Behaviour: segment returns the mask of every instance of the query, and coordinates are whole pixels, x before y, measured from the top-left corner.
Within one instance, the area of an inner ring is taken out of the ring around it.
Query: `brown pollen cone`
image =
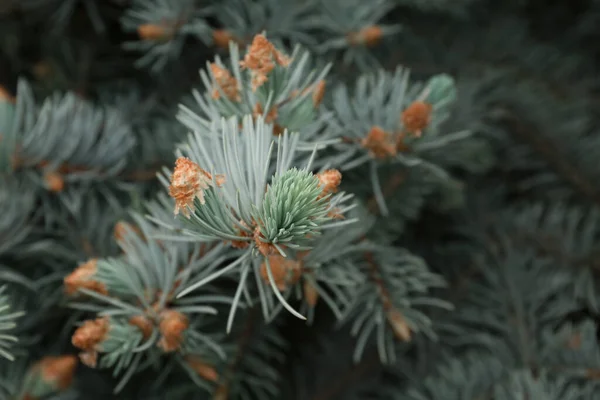
[[[104,295],[108,295],[108,290],[104,284],[95,280],[94,277],[97,271],[97,259],[93,258],[78,266],[71,274],[64,278],[64,284],[66,295],[74,295],[80,289],[87,289]]]
[[[183,333],[189,326],[188,318],[183,314],[177,311],[171,310],[166,310],[161,313],[161,318],[159,328],[162,336],[158,344],[159,348],[166,352],[171,352],[176,351],[180,347],[183,340]]]
[[[314,107],[318,107],[321,103],[324,97],[326,88],[326,83],[324,80],[320,80],[316,85],[312,94],[312,99]]]
[[[73,355],[66,355],[62,356],[52,356],[46,357],[39,361],[36,367],[39,368],[41,376],[44,381],[49,383],[51,382],[55,389],[62,391],[70,387],[73,380],[75,369],[77,365],[77,358]]]
[[[232,240],[230,245],[234,248],[239,249],[243,249],[247,248],[250,244],[250,242],[249,241],[239,240]],[[238,227],[236,227],[238,236],[251,238],[253,235],[245,231]],[[245,227],[248,228],[247,224],[242,220],[241,219],[240,224]]]
[[[63,176],[59,172],[53,171],[49,171],[44,174],[44,180],[46,188],[50,191],[55,193],[62,192],[65,187],[65,182]]]
[[[345,219],[345,216],[339,211],[341,211],[339,207],[335,207],[331,209],[330,209],[327,215],[329,218],[334,219],[341,220]]]
[[[364,45],[368,47],[372,47],[378,44],[381,40],[383,36],[383,32],[380,26],[373,25],[373,26],[364,27],[357,32],[352,32],[347,35],[347,39],[348,43],[354,46]]]
[[[308,280],[304,280],[303,288],[304,296],[305,299],[308,305],[313,308],[315,307],[318,301],[319,297],[318,291],[317,291],[315,286],[309,281]]]
[[[4,101],[9,102],[14,104],[16,102],[16,98],[5,88],[1,85],[0,86],[0,101]]]
[[[430,104],[420,101],[415,101],[402,112],[401,118],[405,131],[412,133],[415,137],[420,137],[423,130],[429,125],[431,118],[432,107]]]
[[[152,334],[154,327],[152,321],[143,315],[139,315],[129,318],[129,324],[134,326],[138,328],[141,332],[144,338],[147,339]]]
[[[279,254],[275,254],[268,257],[270,267],[275,284],[280,291],[283,291],[287,289],[288,285],[293,285],[298,282],[302,274],[302,263],[296,260],[292,260],[284,257]],[[260,270],[260,274],[263,280],[268,283],[270,283],[266,262],[262,262]]]
[[[401,312],[395,309],[390,309],[387,313],[387,318],[396,338],[402,341],[411,341],[411,332],[409,327],[404,317]]]
[[[87,320],[76,330],[72,337],[72,344],[76,347],[82,350],[91,350],[95,349],[97,345],[104,341],[110,329],[109,319],[105,317],[101,318],[98,318],[94,320]]]
[[[213,184],[212,175],[186,157],[179,157],[176,161],[175,169],[171,178],[169,189],[169,195],[176,200],[175,212],[176,216],[181,211],[187,218],[190,213],[188,207],[192,206],[195,198],[197,197],[202,205],[205,203],[204,192]],[[217,175],[215,179],[217,186],[221,186],[225,181],[224,175]]]
[[[212,32],[213,39],[214,45],[220,48],[228,49],[230,40],[236,43],[240,44],[240,42],[232,33],[227,30],[223,29],[217,29]]]
[[[378,159],[383,159],[395,156],[397,153],[396,144],[391,135],[378,126],[373,126],[366,137],[361,140],[361,146],[368,150],[371,156]]]
[[[257,226],[254,231],[253,238],[254,238],[254,242],[257,248],[262,255],[267,256],[272,254],[276,252],[277,250],[272,244],[268,243],[262,241],[261,238],[263,238],[262,232],[261,232],[259,227]]]
[[[138,26],[137,31],[139,37],[144,40],[151,41],[167,41],[173,38],[175,33],[173,29],[163,24],[156,24],[149,23]]]
[[[217,382],[219,379],[219,375],[214,367],[202,361],[196,357],[188,357],[187,360],[188,365],[200,376],[208,381]]]
[[[133,233],[145,240],[142,231],[137,227],[127,222],[122,221],[118,221],[114,227],[113,234],[116,241],[123,241],[128,234]]]
[[[342,176],[341,172],[335,169],[330,169],[317,174],[316,176],[319,182],[319,186],[322,188],[322,192],[318,198],[321,198],[329,194],[337,193],[340,183],[341,185]]]
[[[218,86],[228,99],[232,101],[237,102],[241,101],[241,96],[239,90],[239,86],[238,82],[235,78],[227,69],[222,67],[215,63],[211,63],[210,66],[212,74]],[[221,93],[218,88],[214,88],[212,93],[212,97],[217,100],[221,97]]]
[[[274,69],[276,64],[286,67],[290,64],[291,60],[286,56],[279,52],[272,43],[268,41],[264,35],[258,33],[254,38],[248,51],[244,58],[240,63],[241,68],[246,68],[252,71],[252,87],[254,91],[264,84],[268,79],[267,75]]]
[[[279,124],[275,122],[278,116],[278,110],[277,106],[272,106],[269,111],[264,117],[264,121],[268,124],[273,124],[273,135],[278,136],[283,134],[285,128]],[[253,116],[255,119],[262,115],[263,115],[264,111],[261,103],[257,103],[253,110]]]
[[[80,359],[82,363],[92,368],[96,366],[98,354],[98,347],[106,338],[110,329],[109,319],[106,317],[105,317],[94,320],[88,320],[76,330],[72,337],[72,344],[83,351],[79,355]]]

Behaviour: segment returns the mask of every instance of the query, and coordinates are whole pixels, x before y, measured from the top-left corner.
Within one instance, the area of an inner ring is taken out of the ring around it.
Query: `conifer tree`
[[[600,399],[600,350],[597,327],[600,304],[597,254],[600,231],[597,148],[600,152],[596,66],[599,1],[582,2],[580,8],[522,0],[499,3],[486,0],[105,0],[7,0],[0,8],[0,400],[134,399],[291,400],[379,399],[416,400]]]

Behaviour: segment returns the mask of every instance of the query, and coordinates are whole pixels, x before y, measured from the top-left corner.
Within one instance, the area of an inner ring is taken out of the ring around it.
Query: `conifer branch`
[[[551,169],[578,193],[587,198],[595,204],[600,205],[600,192],[597,188],[596,184],[592,182],[569,160],[562,153],[551,141],[545,138],[542,133],[537,130],[534,124],[530,123],[522,116],[517,115],[515,111],[511,110],[508,105],[502,105],[493,112],[495,119],[507,125],[509,132],[514,136],[516,140],[529,146],[544,160]]]

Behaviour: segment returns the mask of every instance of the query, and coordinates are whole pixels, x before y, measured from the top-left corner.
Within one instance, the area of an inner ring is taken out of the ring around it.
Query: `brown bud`
[[[293,285],[299,281],[302,273],[302,267],[301,262],[283,257],[279,254],[273,254],[268,257],[270,267],[273,277],[274,282],[279,290],[283,291],[287,289],[288,285]],[[266,262],[263,262],[260,269],[260,275],[265,282],[270,283]]]
[[[173,38],[175,33],[173,28],[160,24],[147,23],[142,25],[138,26],[137,31],[140,38],[144,40],[151,41],[167,41]]]
[[[272,244],[264,242],[260,239],[264,237],[263,236],[261,232],[259,227],[257,226],[254,231],[253,238],[254,238],[254,242],[257,248],[262,255],[267,256],[275,253],[277,250]]]
[[[342,220],[346,218],[345,217],[340,211],[340,208],[336,207],[335,207],[328,211],[328,213],[327,216],[332,219]]]
[[[269,124],[273,124],[273,132],[272,132],[274,136],[279,136],[284,133],[285,128],[279,124],[275,122],[278,116],[278,110],[277,106],[272,106],[269,111],[264,117],[264,121]],[[257,103],[254,108],[253,112],[253,116],[255,119],[262,115],[263,115],[264,111],[261,104]]]
[[[241,98],[238,81],[236,79],[227,69],[222,67],[215,63],[211,63],[210,66],[212,74],[218,86],[228,99],[232,101],[237,102],[241,101]],[[212,93],[212,97],[217,100],[221,97],[221,93],[218,88],[214,88]]]
[[[361,140],[361,146],[368,150],[370,155],[376,159],[383,159],[397,155],[396,144],[393,137],[378,126],[373,126],[366,137]]]
[[[274,69],[276,64],[286,67],[290,64],[291,60],[286,56],[279,52],[272,43],[268,41],[264,35],[258,33],[254,38],[244,58],[240,63],[241,68],[246,68],[252,71],[252,89],[256,90],[265,83],[268,79],[267,75]]]
[[[224,49],[228,49],[230,40],[236,42],[234,43],[239,43],[239,41],[232,33],[227,30],[223,29],[217,29],[213,31],[213,41],[216,46]]]
[[[420,101],[415,101],[404,110],[401,117],[404,128],[407,132],[414,134],[417,137],[421,136],[422,131],[427,127],[430,122],[431,117],[432,107],[430,104]]]
[[[134,233],[138,236],[143,238],[144,240],[142,231],[137,227],[129,223],[123,221],[119,221],[115,224],[113,234],[116,241],[123,241],[129,232]]]
[[[57,172],[53,171],[49,171],[44,174],[44,179],[47,189],[55,193],[60,192],[64,190],[65,184],[64,180],[61,174]]]
[[[176,161],[176,165],[169,188],[169,195],[176,200],[175,212],[176,216],[180,211],[188,218],[190,213],[188,207],[193,206],[194,199],[197,197],[202,205],[205,203],[204,192],[213,184],[212,175],[186,157],[179,157]],[[225,181],[224,175],[217,175],[215,178],[217,186],[221,186]]]
[[[234,248],[239,249],[243,249],[247,248],[250,244],[250,242],[242,240],[232,240],[230,245]],[[253,235],[238,227],[236,227],[237,233],[238,236],[251,238],[252,236]],[[240,224],[246,228],[248,228],[247,224],[242,220],[241,219]]]
[[[196,357],[191,357],[187,359],[188,365],[201,377],[208,381],[217,382],[219,379],[219,375],[214,367],[202,361]]]
[[[172,352],[178,349],[183,341],[183,333],[189,326],[188,318],[183,314],[177,311],[171,310],[166,310],[161,313],[161,317],[159,327],[162,336],[158,344],[159,348],[166,352]]]
[[[315,286],[309,280],[305,280],[304,283],[303,287],[304,297],[308,305],[313,308],[315,307],[317,303],[319,298],[319,294]]]
[[[70,387],[72,382],[76,366],[77,366],[77,358],[72,355],[63,355],[65,356],[46,357],[39,361],[36,366],[39,370],[42,378],[46,383],[50,383],[56,390],[62,391]]]
[[[16,98],[5,88],[1,85],[0,86],[0,102],[3,101],[9,102],[14,104],[16,102]]]
[[[411,332],[409,327],[403,315],[397,309],[392,309],[387,312],[387,318],[390,325],[397,339],[404,341],[411,341]]]
[[[338,170],[334,169],[329,169],[316,175],[319,182],[319,186],[322,187],[322,194],[318,197],[323,197],[329,194],[336,193],[341,182],[342,178],[342,174]]]
[[[68,295],[74,295],[80,289],[87,289],[105,295],[109,294],[106,287],[103,283],[94,280],[94,277],[97,271],[97,259],[93,258],[78,266],[71,274],[64,278],[65,293]]]
[[[129,318],[129,324],[137,327],[141,331],[144,338],[147,339],[152,334],[154,327],[152,321],[143,315],[139,315]]]
[[[355,46],[364,45],[368,47],[372,47],[378,44],[383,36],[383,32],[381,27],[375,25],[362,28],[357,32],[352,32],[347,35],[347,40],[350,45]]]
[[[315,107],[318,107],[321,103],[325,95],[326,83],[324,80],[320,80],[316,85],[312,95],[312,100]]]
[[[110,323],[108,317],[98,318],[99,319],[85,321],[75,332],[72,337],[72,344],[76,347],[82,350],[96,350],[96,347],[105,340],[110,329]]]

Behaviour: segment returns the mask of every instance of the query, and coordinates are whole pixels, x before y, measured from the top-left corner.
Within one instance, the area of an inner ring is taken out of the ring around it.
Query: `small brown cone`
[[[97,259],[93,258],[78,266],[71,274],[64,278],[65,293],[71,296],[77,293],[79,289],[87,289],[104,295],[108,294],[106,286],[102,283],[95,280],[94,277],[97,271]]]
[[[142,315],[138,315],[130,318],[128,323],[137,327],[141,331],[143,336],[145,339],[149,338],[152,333],[154,329],[154,325],[151,320],[149,320],[146,316]]]
[[[195,357],[191,357],[187,359],[188,365],[200,376],[207,381],[216,382],[219,380],[219,375],[215,368],[212,366]]]
[[[4,101],[9,102],[14,104],[16,102],[16,98],[4,87],[1,84],[0,87],[0,102]]]
[[[316,288],[313,283],[305,279],[303,287],[304,297],[308,305],[313,308],[315,307],[318,301],[319,297],[318,290],[317,292]]]
[[[108,317],[98,318],[99,319],[85,321],[75,332],[72,337],[72,344],[76,347],[84,351],[95,350],[97,346],[105,340],[110,329],[110,323]]]
[[[277,251],[276,249],[272,244],[268,243],[262,241],[261,238],[263,238],[262,232],[261,232],[259,227],[256,227],[253,236],[254,242],[257,248],[262,255],[267,256],[273,254]]]
[[[387,316],[388,321],[397,339],[404,341],[411,341],[411,332],[409,327],[403,315],[397,310],[392,309],[388,311]]]
[[[46,357],[41,360],[36,367],[39,367],[41,376],[44,381],[52,385],[55,390],[62,391],[70,387],[73,380],[74,373],[77,365],[77,358],[73,355],[63,355],[65,356]]]
[[[429,125],[431,118],[432,107],[430,104],[420,101],[416,101],[407,107],[402,113],[401,117],[404,129],[415,136],[420,137],[424,129]]]
[[[229,100],[236,102],[240,102],[241,98],[239,84],[235,77],[225,68],[222,67],[215,63],[211,63],[210,66],[211,71],[218,87],[213,89],[212,93],[212,97],[217,100],[221,98],[221,91],[222,91]]]
[[[300,279],[302,272],[301,262],[283,257],[279,254],[274,254],[268,257],[270,267],[274,282],[279,290],[283,291],[287,289],[288,285],[294,285]],[[263,262],[260,269],[260,274],[262,278],[268,284],[270,281],[266,263],[267,262]]]
[[[262,34],[258,34],[253,39],[252,43],[242,61],[240,61],[240,67],[252,70],[252,88],[254,92],[268,80],[268,74],[275,68],[276,64],[285,67],[289,66],[291,60],[286,56],[277,50],[273,44]]]
[[[365,138],[362,138],[361,145],[370,152],[369,153],[373,158],[382,159],[395,156],[397,153],[396,144],[393,139],[391,134],[388,133],[378,126],[373,126]]]
[[[173,38],[175,33],[173,29],[164,25],[158,24],[153,24],[149,23],[138,26],[137,31],[140,38],[147,41],[168,41]]]
[[[318,107],[321,103],[324,97],[326,88],[326,83],[324,80],[320,80],[316,85],[312,95],[313,106]]]
[[[213,41],[216,47],[224,49],[229,49],[229,42],[233,41],[234,42],[239,44],[239,40],[230,32],[224,29],[217,29],[213,31]]]
[[[183,341],[183,336],[184,332],[189,326],[188,318],[183,314],[177,311],[171,310],[166,310],[162,312],[159,327],[162,336],[157,346],[165,352],[173,352],[180,348]]]
[[[142,231],[137,227],[129,223],[122,221],[118,221],[115,225],[113,233],[115,240],[119,242],[123,241],[129,232],[134,233],[138,236],[145,240]]]
[[[329,194],[332,194],[337,192],[342,180],[342,175],[339,170],[334,169],[330,169],[317,174],[316,176],[319,182],[319,186],[323,188],[319,198],[323,197]]]
[[[56,193],[64,191],[65,185],[64,179],[60,173],[53,171],[51,171],[44,174],[44,179],[46,187],[49,191]]]
[[[347,40],[350,45],[355,46],[364,45],[368,47],[372,47],[378,44],[381,40],[383,36],[383,32],[380,26],[374,25],[363,28],[357,32],[352,32],[347,35]]]

